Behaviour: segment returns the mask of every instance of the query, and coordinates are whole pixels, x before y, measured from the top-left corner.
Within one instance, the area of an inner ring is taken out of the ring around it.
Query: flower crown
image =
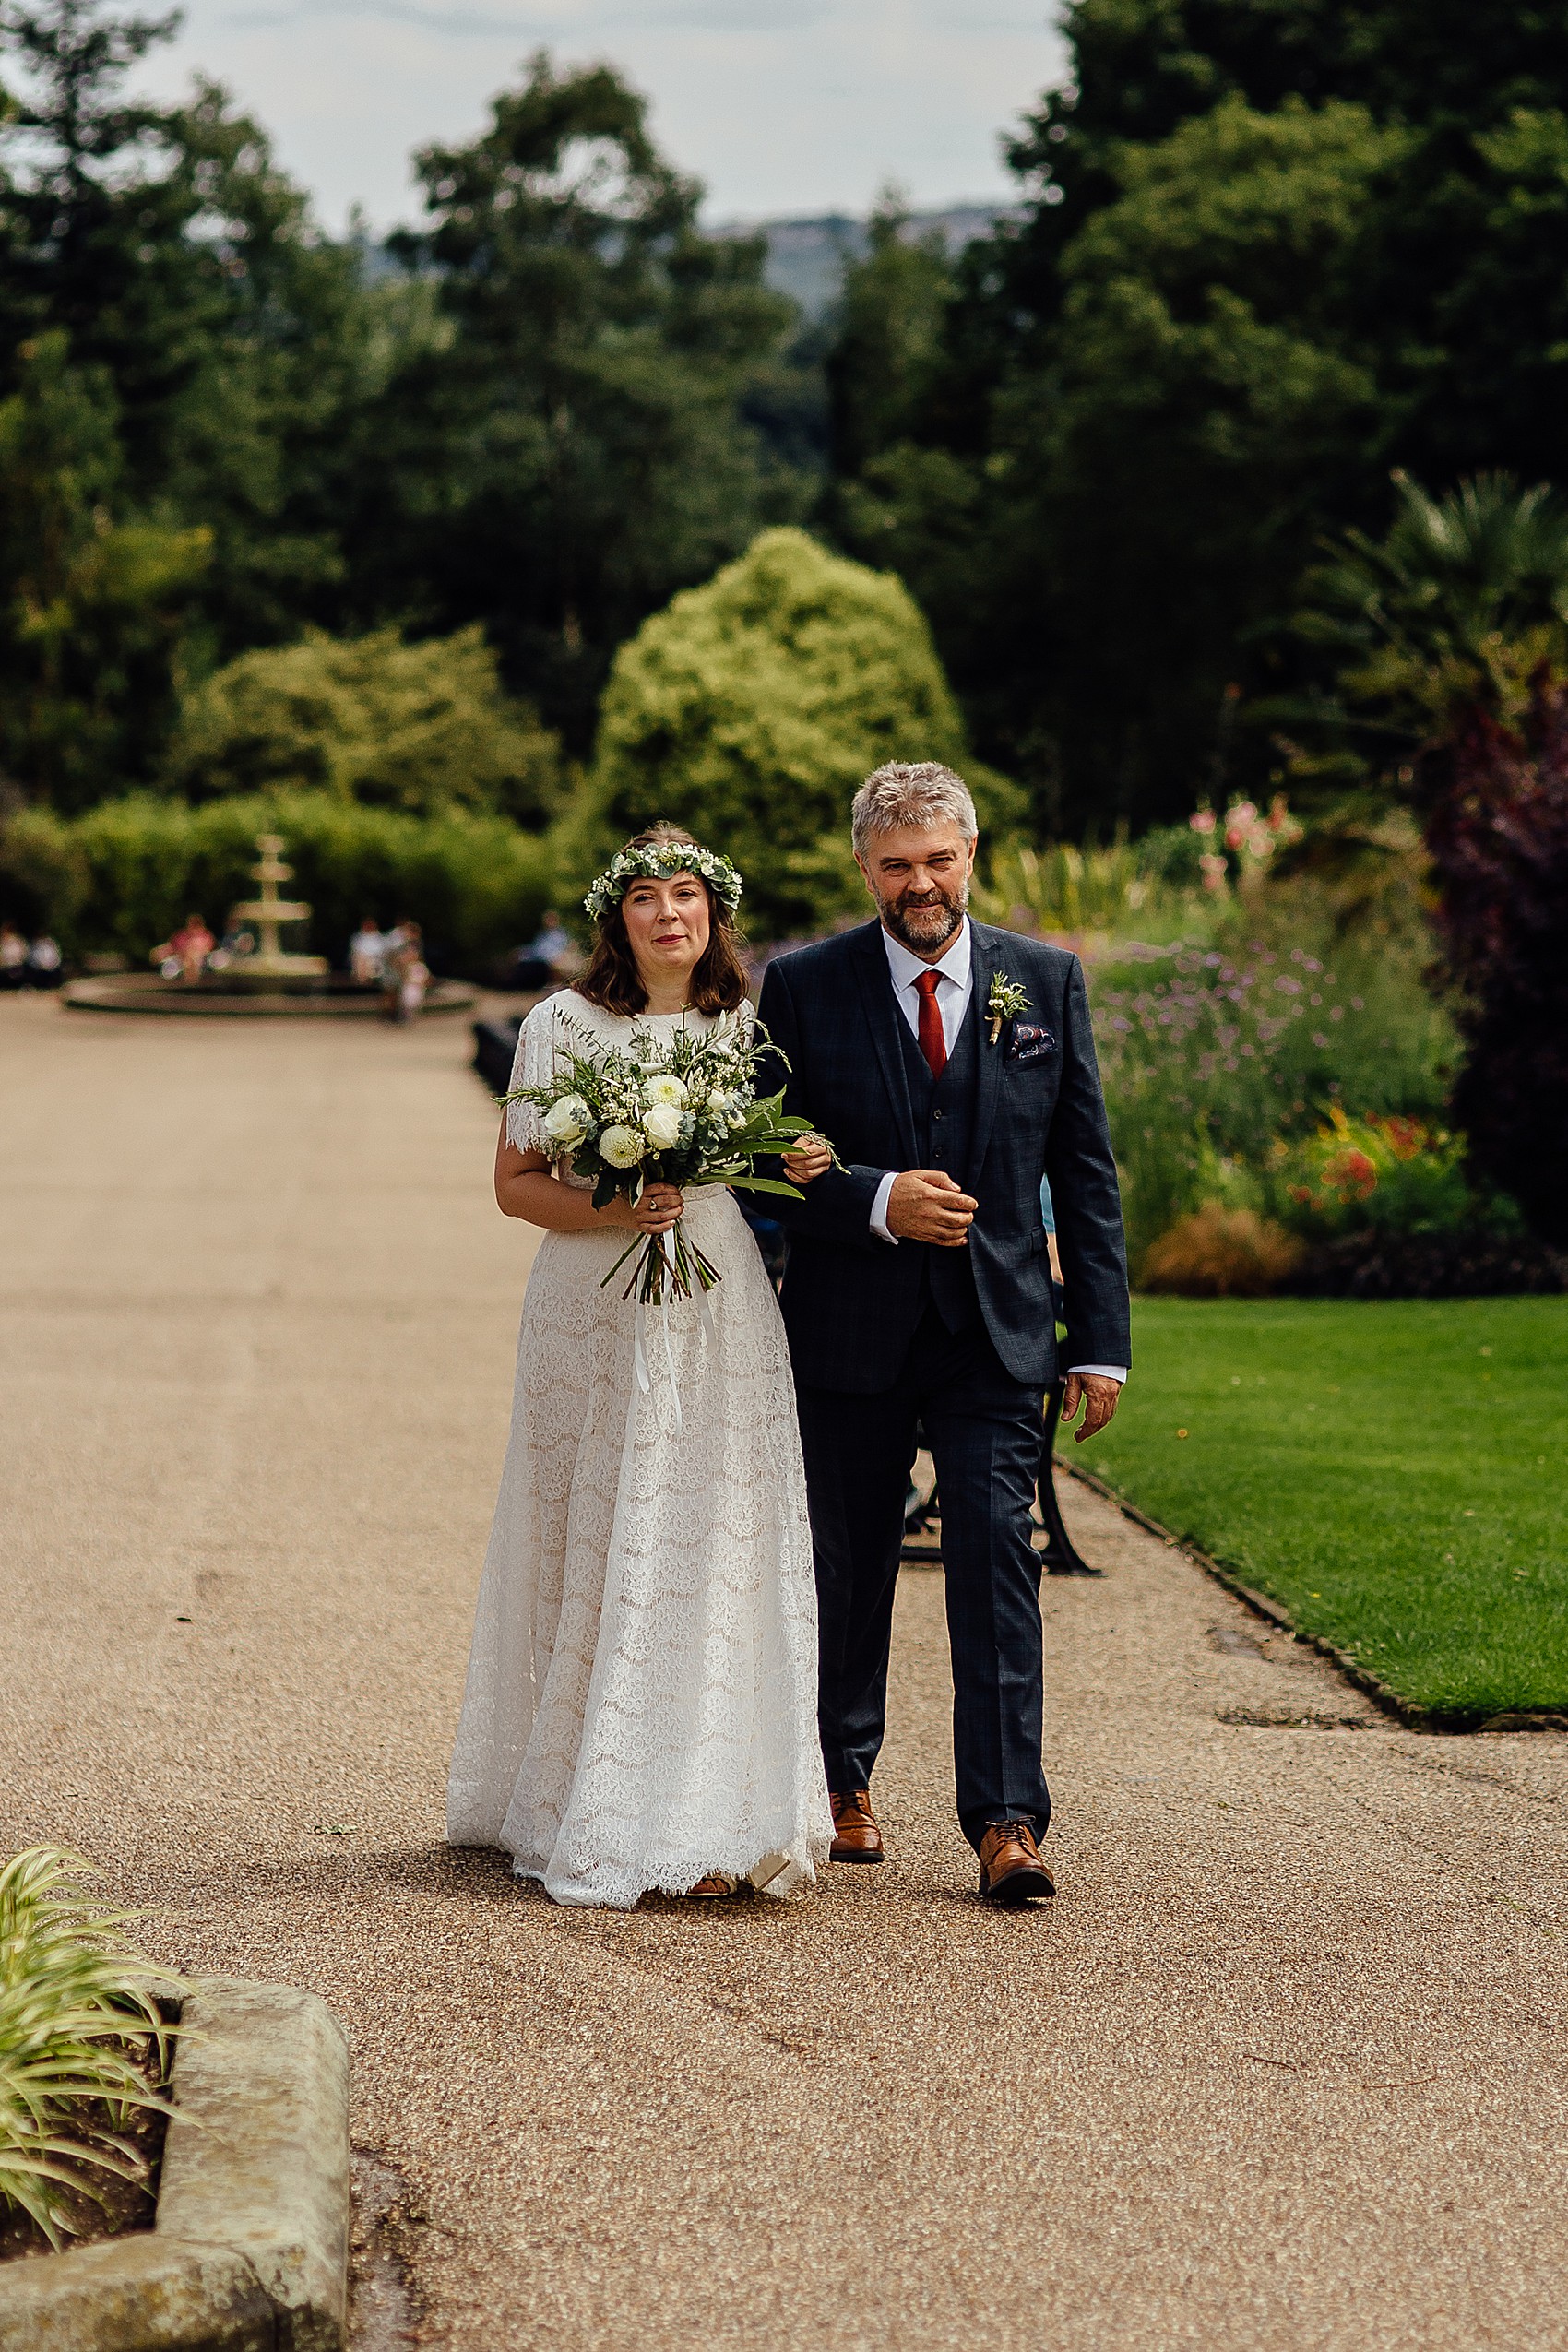
[[[621,901],[633,882],[643,879],[664,880],[682,873],[694,873],[707,883],[732,918],[743,892],[742,878],[730,859],[690,842],[668,841],[621,849],[589,887],[582,902],[587,912],[595,920]]]

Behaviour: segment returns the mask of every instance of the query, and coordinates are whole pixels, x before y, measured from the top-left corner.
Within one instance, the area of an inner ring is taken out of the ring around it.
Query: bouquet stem
[[[719,1271],[699,1246],[686,1236],[681,1218],[666,1235],[647,1237],[622,1296],[647,1305],[661,1305],[667,1298],[681,1301],[691,1298],[695,1289],[706,1293],[722,1279]],[[602,1279],[600,1287],[607,1287],[638,1246],[638,1241],[632,1241]]]

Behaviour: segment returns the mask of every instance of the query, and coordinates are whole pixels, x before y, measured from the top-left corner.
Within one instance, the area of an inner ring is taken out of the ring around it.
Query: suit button
[[[944,1114],[941,1108],[935,1108],[932,1112],[932,1119],[938,1121],[942,1120]]]

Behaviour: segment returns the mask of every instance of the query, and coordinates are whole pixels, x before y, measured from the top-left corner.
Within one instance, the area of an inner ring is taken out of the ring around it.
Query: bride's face
[[[690,975],[707,948],[710,930],[709,903],[703,881],[692,873],[678,873],[665,880],[637,880],[631,885],[623,901],[623,914],[631,948],[644,983],[665,983]]]

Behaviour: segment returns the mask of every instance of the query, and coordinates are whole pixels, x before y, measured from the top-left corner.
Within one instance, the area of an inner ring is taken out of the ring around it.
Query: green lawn
[[[1066,1439],[1059,1451],[1097,1471],[1129,1500],[1288,1608],[1296,1625],[1346,1651],[1399,1698],[1458,1720],[1515,1709],[1568,1711],[1568,1297],[1424,1302],[1137,1301],[1133,1376],[1113,1424],[1080,1452]]]

